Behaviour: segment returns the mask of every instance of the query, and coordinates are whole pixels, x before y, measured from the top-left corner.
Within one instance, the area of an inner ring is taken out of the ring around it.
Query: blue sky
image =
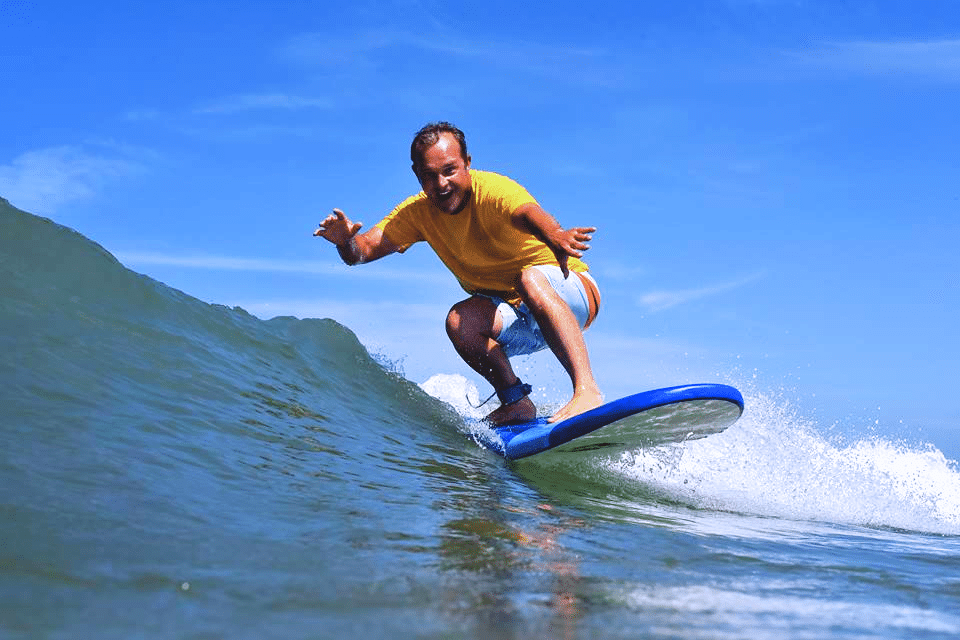
[[[99,242],[130,267],[207,301],[240,306],[259,316],[331,317],[352,328],[371,349],[398,363],[418,383],[435,373],[467,373],[443,335],[443,317],[463,294],[426,246],[368,265],[348,269],[311,230],[335,206],[369,226],[418,187],[407,159],[410,137],[424,122],[446,118],[466,131],[475,166],[518,179],[562,224],[599,227],[586,258],[602,287],[605,306],[587,338],[597,376],[610,397],[664,385],[720,380],[779,397],[819,424],[865,435],[873,430],[932,441],[954,458],[960,453],[960,421],[953,391],[958,361],[960,198],[960,6],[955,2],[798,1],[463,3],[399,0],[392,2],[30,2],[0,1],[0,194],[22,209],[50,217]],[[567,385],[553,359],[538,356],[517,363],[520,373],[559,401]]]

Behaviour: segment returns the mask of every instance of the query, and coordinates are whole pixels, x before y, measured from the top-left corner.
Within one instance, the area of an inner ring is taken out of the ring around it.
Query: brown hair
[[[428,124],[422,127],[416,134],[411,145],[411,149],[410,154],[414,167],[419,165],[423,154],[425,150],[436,144],[439,138],[442,133],[449,133],[455,137],[459,144],[462,159],[466,162],[468,158],[467,145],[464,133],[458,128],[449,122],[441,121]]]

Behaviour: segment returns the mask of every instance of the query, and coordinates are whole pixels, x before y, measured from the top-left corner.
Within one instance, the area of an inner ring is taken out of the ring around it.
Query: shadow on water
[[[595,562],[609,553],[622,553],[636,544],[635,524],[664,533],[643,535],[662,557],[676,554],[669,549],[671,532],[685,528],[687,508],[635,483],[627,483],[598,467],[588,476],[584,469],[537,465],[534,459],[512,464],[473,443],[461,424],[420,425],[444,442],[441,446],[421,445],[408,453],[405,464],[411,466],[432,498],[431,511],[435,519],[429,536],[417,546],[405,545],[403,549],[417,555],[438,573],[426,580],[439,580],[432,608],[437,616],[470,636],[504,638],[531,633],[545,637],[582,637],[584,619],[591,613],[609,608],[608,576],[597,575]],[[595,548],[597,540],[607,543],[610,548]],[[609,537],[597,529],[610,529],[614,529]],[[638,557],[640,565],[652,562]]]
[[[579,584],[581,580],[578,555],[567,548],[563,540],[571,531],[587,526],[584,520],[550,504],[535,487],[521,480],[499,458],[468,444],[455,452],[456,464],[431,467],[444,475],[445,498],[435,507],[440,515],[433,545],[424,551],[441,578],[441,594],[435,604],[445,618],[466,634],[482,637],[515,637],[518,632],[538,629],[552,637],[571,637],[580,612]]]

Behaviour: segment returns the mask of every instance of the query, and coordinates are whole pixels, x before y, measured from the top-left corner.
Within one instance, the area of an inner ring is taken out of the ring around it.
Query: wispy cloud
[[[316,32],[306,33],[291,38],[280,47],[281,56],[291,62],[313,66],[320,65],[339,67],[345,65],[351,66],[369,63],[371,54],[394,46],[406,44],[411,37],[399,30],[371,29],[361,33],[353,33],[349,38],[333,36],[327,33]]]
[[[26,152],[15,158],[8,165],[0,165],[0,194],[22,209],[45,215],[51,215],[66,203],[93,196],[107,181],[142,171],[142,166],[139,162],[116,154],[116,150],[112,150],[113,155],[91,152],[80,146],[65,145]]]
[[[427,273],[415,272],[408,269],[388,270],[373,268],[352,269],[334,260],[324,261],[275,259],[271,258],[251,258],[204,254],[173,254],[144,251],[120,251],[113,254],[124,265],[137,267],[160,266],[222,271],[268,272],[308,275],[335,275],[342,276],[347,272],[353,277],[389,280],[409,280],[414,279],[419,282],[449,283],[450,275],[440,270]]]
[[[951,81],[960,81],[960,38],[923,41],[859,41],[830,43],[795,54],[803,63],[824,68],[879,75],[897,74],[926,76]]]
[[[764,272],[759,272],[738,280],[703,287],[688,289],[651,291],[638,297],[638,303],[653,312],[659,312],[680,305],[685,304],[731,291],[746,285],[764,276]]]
[[[282,93],[263,93],[261,94],[247,94],[227,97],[196,108],[194,113],[205,114],[225,114],[259,110],[283,110],[287,111],[307,109],[328,109],[334,106],[333,100],[325,97],[311,97]]]
[[[589,67],[600,60],[608,60],[610,52],[604,49],[548,44],[527,40],[471,40],[456,29],[450,29],[451,36],[443,36],[431,30],[428,35],[402,30],[371,29],[363,33],[352,34],[349,38],[332,37],[326,33],[307,33],[292,38],[281,47],[281,56],[292,62],[314,66],[349,69],[374,69],[389,65],[389,53],[396,50],[419,51],[434,55],[477,61],[486,66],[509,68],[512,72],[525,71],[563,78],[590,79],[597,83],[603,79],[589,71]]]
[[[233,271],[288,272],[322,275],[328,275],[340,270],[330,263],[315,261],[302,261],[191,254],[168,254],[156,252],[122,251],[114,254],[123,264],[142,266],[168,266],[198,269]]]

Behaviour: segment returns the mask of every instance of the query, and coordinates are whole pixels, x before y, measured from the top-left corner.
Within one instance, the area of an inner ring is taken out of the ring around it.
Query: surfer
[[[508,358],[550,348],[571,378],[574,393],[570,401],[549,419],[553,423],[602,405],[602,396],[591,369],[583,333],[597,315],[601,295],[581,256],[589,247],[595,227],[562,227],[521,185],[499,174],[472,169],[464,133],[448,122],[428,124],[417,133],[411,145],[412,168],[423,190],[403,201],[373,228],[360,235],[361,223],[350,220],[340,209],[334,209],[313,234],[333,243],[347,265],[361,264],[404,250],[417,241],[426,241],[471,296],[451,307],[446,320],[446,331],[460,357],[492,385],[502,405],[486,417],[496,425],[534,420],[537,410],[530,398],[531,386],[522,382],[514,372]]]

